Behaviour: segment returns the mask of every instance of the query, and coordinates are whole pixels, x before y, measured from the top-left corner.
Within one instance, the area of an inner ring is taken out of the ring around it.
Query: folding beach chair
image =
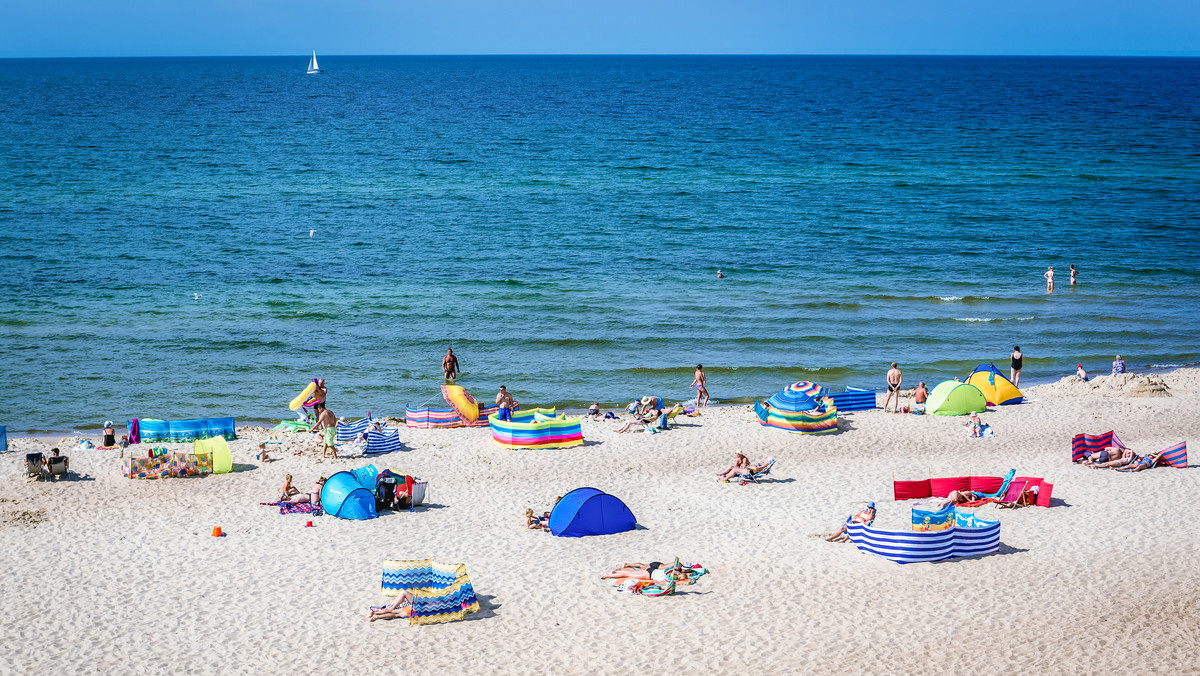
[[[47,474],[43,462],[44,458],[43,453],[39,452],[27,453],[25,457],[25,470],[27,478],[32,477],[40,480],[46,478]]]
[[[752,470],[749,474],[743,476],[743,480],[747,482],[756,483],[761,479],[763,479],[770,475],[772,469],[775,463],[775,458],[768,458],[767,464],[758,471],[756,472]]]
[[[657,424],[658,424],[659,429],[666,430],[670,428],[670,424],[676,416],[684,412],[684,407],[677,405],[671,410],[663,414],[659,419]]]
[[[1014,480],[1009,483],[1008,488],[1004,495],[996,500],[997,507],[1004,508],[1014,508],[1027,505],[1025,489],[1028,484],[1024,481],[1020,481]]]
[[[47,459],[47,474],[50,479],[56,479],[60,477],[69,477],[68,460],[68,456],[52,456]]]

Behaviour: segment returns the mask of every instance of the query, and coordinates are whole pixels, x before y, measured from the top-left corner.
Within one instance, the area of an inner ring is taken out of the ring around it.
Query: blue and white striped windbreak
[[[860,550],[900,563],[928,562],[960,557],[980,555],[999,551],[1000,521],[986,521],[968,513],[960,513],[951,506],[955,513],[955,524],[944,530],[924,531],[892,531],[875,528],[856,522],[848,524],[847,532],[850,538]]]
[[[365,451],[366,454],[376,454],[397,451],[401,450],[401,444],[399,440],[399,428],[384,428],[383,431],[367,431],[367,447]]]
[[[336,442],[340,444],[354,441],[358,436],[366,431],[371,422],[370,418],[365,418],[351,423],[344,423],[339,421],[336,425]]]

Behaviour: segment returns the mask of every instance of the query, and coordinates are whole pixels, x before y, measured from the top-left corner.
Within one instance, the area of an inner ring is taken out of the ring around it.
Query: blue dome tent
[[[321,492],[321,506],[326,513],[339,518],[361,520],[376,518],[378,514],[375,506],[374,483],[375,467],[369,466],[352,471],[340,471],[328,478]]]
[[[636,519],[627,506],[619,499],[595,488],[586,487],[575,489],[568,493],[554,506],[549,518],[549,528],[553,535],[565,537],[577,537],[610,534],[632,530],[636,525]]]

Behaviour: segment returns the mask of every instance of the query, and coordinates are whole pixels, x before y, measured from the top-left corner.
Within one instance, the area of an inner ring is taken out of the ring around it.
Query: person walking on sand
[[[1015,387],[1019,388],[1019,384],[1021,372],[1023,365],[1023,355],[1018,345],[1014,345],[1013,351],[1010,356],[1010,380]]]
[[[323,432],[323,446],[321,457],[324,458],[327,453],[332,452],[333,459],[337,460],[336,441],[336,428],[337,418],[330,410],[325,407],[324,403],[317,403],[314,407],[317,414],[316,422],[311,433]]]
[[[447,352],[442,361],[442,365],[444,376],[446,380],[455,380],[460,371],[460,366],[457,358],[453,353],[452,349],[448,348]]]
[[[1072,286],[1076,285],[1077,278],[1078,274],[1078,270],[1074,264],[1070,264],[1070,285]]]
[[[498,393],[494,402],[500,407],[497,414],[500,421],[511,421],[512,410],[516,404],[512,395],[506,390],[506,386],[501,385]]]
[[[1054,292],[1054,269],[1051,265],[1043,275],[1046,280],[1047,288],[1047,292]]]
[[[694,379],[688,387],[695,387],[697,391],[696,403],[697,407],[706,406],[709,400],[709,394],[706,388],[706,374],[704,373],[702,364],[697,364],[695,372]]]
[[[891,367],[886,376],[888,390],[885,399],[884,410],[887,411],[889,402],[895,397],[894,410],[899,411],[900,397],[899,391],[903,380],[901,371],[896,362],[892,362]]]

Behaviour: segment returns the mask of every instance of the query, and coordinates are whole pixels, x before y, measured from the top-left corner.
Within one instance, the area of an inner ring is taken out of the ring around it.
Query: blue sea
[[[1014,343],[1026,352],[1025,382],[1062,377],[1079,364],[1101,373],[1120,352],[1135,371],[1200,363],[1200,60],[1160,58],[786,57],[321,57],[324,75],[306,75],[303,55],[273,58],[0,60],[0,368],[6,393],[0,421],[14,431],[90,429],[107,419],[237,416],[240,422],[291,417],[286,404],[313,376],[328,379],[330,408],[338,415],[400,414],[406,405],[439,404],[440,358],[452,346],[467,372],[459,383],[489,401],[503,383],[524,403],[578,407],[654,394],[684,401],[695,364],[704,363],[715,402],[748,402],[799,380],[880,388],[890,360],[900,362],[908,381],[940,381],[991,361],[1004,370]],[[1056,291],[1047,294],[1042,275],[1049,265],[1059,274]],[[1081,270],[1075,288],[1067,282],[1070,263]]]

